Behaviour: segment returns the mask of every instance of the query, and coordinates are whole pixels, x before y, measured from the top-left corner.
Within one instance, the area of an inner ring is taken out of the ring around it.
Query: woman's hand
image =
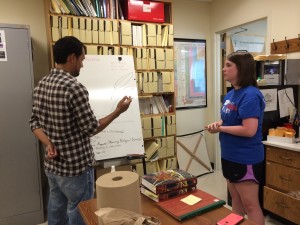
[[[213,134],[214,133],[219,133],[220,131],[220,127],[221,127],[223,122],[221,121],[217,122],[215,122],[206,126],[205,129],[209,132]]]

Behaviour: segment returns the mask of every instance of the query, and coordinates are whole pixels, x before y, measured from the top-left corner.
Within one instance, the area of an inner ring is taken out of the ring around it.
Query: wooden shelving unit
[[[115,50],[119,55],[134,55],[135,68],[137,68],[137,58],[135,54],[136,49],[147,52],[146,61],[149,63],[150,54],[150,50],[156,54],[156,49],[163,49],[166,53],[166,49],[173,50],[173,44],[174,40],[173,33],[168,33],[167,41],[163,42],[163,46],[159,44],[148,46],[135,46],[128,44],[122,44],[122,24],[124,21],[130,23],[132,32],[132,25],[142,26],[155,25],[156,29],[161,28],[168,27],[168,31],[173,31],[172,0],[166,1],[155,1],[164,3],[165,23],[157,23],[134,21],[129,21],[120,19],[116,19],[92,17],[62,14],[50,12],[51,6],[51,0],[45,0],[46,20],[47,34],[50,57],[50,65],[54,68],[53,53],[53,46],[56,40],[64,36],[74,36],[80,39],[87,47],[87,54],[113,54]],[[145,118],[150,119],[152,128],[154,130],[153,118],[161,118],[161,134],[148,137],[144,137],[145,146],[158,145],[157,156],[154,160],[150,162],[151,157],[149,157],[147,149],[145,149],[147,162],[147,173],[155,172],[161,170],[169,169],[177,167],[176,148],[175,96],[174,91],[174,61],[171,68],[165,69],[163,68],[157,69],[157,61],[155,57],[155,68],[150,68],[149,64],[145,68],[141,68],[136,69],[137,79],[139,73],[155,73],[162,74],[168,71],[171,75],[171,82],[173,89],[171,92],[164,92],[162,91],[150,93],[145,93],[139,89],[139,99],[148,98],[155,96],[162,96],[167,101],[170,106],[171,112],[154,114],[141,115],[142,125]],[[110,39],[110,43],[100,43],[99,37],[104,22],[113,25],[117,24],[117,27],[111,27],[118,37],[114,41]],[[143,174],[142,162],[134,159],[133,166],[139,174]],[[86,35],[83,39],[78,35],[78,30]],[[85,31],[80,31],[80,25],[84,25]],[[119,10],[116,10],[117,18],[119,18]],[[166,59],[161,63],[166,64]],[[172,60],[174,59],[174,55],[172,55]],[[146,128],[143,125],[143,130]],[[95,24],[97,27],[92,26]],[[162,34],[161,40],[164,34]],[[170,135],[170,130],[172,131]]]

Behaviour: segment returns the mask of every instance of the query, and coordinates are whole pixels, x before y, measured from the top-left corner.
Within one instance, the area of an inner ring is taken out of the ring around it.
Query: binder
[[[173,61],[174,56],[173,49],[165,49],[165,59],[168,61]]]
[[[161,92],[174,92],[174,73],[172,72],[166,71],[168,72],[160,72],[158,75],[158,91]]]
[[[86,43],[86,30],[80,29],[79,28],[79,33],[80,37],[79,35],[79,40],[84,43]]]
[[[124,47],[121,47],[121,55],[128,55],[128,48]]]
[[[104,25],[105,23],[104,39],[104,44],[108,44],[111,45],[113,44],[112,29],[112,21],[106,20],[105,21]]]
[[[103,55],[109,55],[109,47],[108,46],[104,46],[102,47]]]
[[[73,29],[79,29],[79,18],[77,17],[73,17],[72,20]]]
[[[79,23],[80,21],[79,25],[79,29],[84,30],[86,29],[86,22],[85,18],[79,18]]]
[[[162,46],[162,29],[161,25],[157,25],[156,28],[157,29],[156,32],[157,33],[156,38],[156,45],[158,46]]]
[[[54,42],[58,41],[61,37],[61,35],[59,29],[60,28],[54,27],[51,28],[52,32],[52,41]]]
[[[165,69],[165,56],[164,49],[160,48],[156,48],[155,50],[156,62],[156,69],[161,70],[161,69]]]
[[[168,27],[167,25],[163,27],[162,30],[162,45],[163,47],[168,45],[169,33],[169,25]]]
[[[159,146],[158,151],[158,155],[159,159],[166,158],[167,156],[166,140],[166,138],[162,138],[160,139],[156,139],[156,141]]]
[[[120,33],[121,37],[121,44],[124,45],[132,45],[132,35],[131,26],[131,22],[125,21],[120,21],[121,29]]]
[[[135,64],[136,70],[141,70],[142,68],[142,49],[140,48],[135,48],[134,50],[134,54]]]
[[[92,42],[92,30],[86,30],[86,39],[85,43],[91,44]]]
[[[92,43],[94,44],[98,44],[99,42],[99,31],[95,30],[92,30]]]
[[[87,30],[91,31],[92,29],[92,20],[89,18],[87,18],[86,21],[86,30]]]
[[[86,47],[88,56],[89,55],[98,55],[98,46],[89,45],[87,46]]]
[[[99,28],[98,26],[99,32],[98,34],[99,38],[99,44],[105,44],[105,29],[104,20],[99,20]]]
[[[119,44],[119,37],[118,26],[118,22],[114,20],[113,22],[112,20],[112,32],[113,44]]]
[[[166,119],[166,131],[167,135],[175,135],[176,133],[176,120],[175,115],[171,115],[173,116],[167,116]]]
[[[156,25],[154,24],[147,24],[147,46],[156,46],[157,42],[156,44],[157,41],[156,32]]]
[[[168,46],[174,46],[174,30],[173,25],[169,25],[169,33],[168,42]]]
[[[150,93],[149,86],[149,74],[148,72],[144,72],[142,73],[143,85],[143,93]]]
[[[166,140],[166,155],[167,157],[171,157],[175,155],[175,137],[173,136],[169,137],[167,137]]]
[[[147,39],[147,25],[145,24],[144,23],[141,27],[141,35],[140,33],[141,39],[141,46],[148,46]]]
[[[157,155],[157,151],[159,147],[159,145],[154,141],[147,141],[146,143],[145,141],[145,146],[146,160],[149,161],[151,160],[154,155]]]
[[[98,47],[98,55],[103,55],[103,49],[100,45],[100,47]]]
[[[98,31],[98,20],[94,19],[92,21],[92,30],[94,31]],[[97,1],[98,0],[96,0],[96,1]]]
[[[148,54],[149,57],[148,62],[148,69],[150,70],[154,70],[156,68],[155,57],[155,49],[153,48],[148,49],[149,53]]]
[[[51,24],[52,28],[59,28],[59,16],[51,16]]]
[[[116,55],[121,55],[120,48],[121,47],[113,47],[113,54]]]
[[[155,116],[157,117],[152,117],[152,126],[153,124],[152,128],[155,129],[161,129],[162,127],[162,117],[160,116]]]
[[[80,40],[80,34],[79,29],[73,28],[73,36]]]
[[[61,19],[61,28],[64,29],[68,29],[68,17],[62,16]]]
[[[143,135],[144,138],[148,138],[152,137],[152,132],[151,117],[144,117],[146,118],[142,118],[142,129],[143,127],[142,131]]]
[[[61,31],[61,36],[63,37],[71,35],[69,33],[69,29],[66,29],[62,28]]]
[[[141,54],[142,62],[142,68],[143,70],[147,70],[148,68],[148,56],[147,51],[148,53],[147,49],[143,48],[141,48],[141,50],[142,56]]]
[[[143,81],[144,83],[143,78],[143,73],[142,72],[138,72],[137,74],[138,88],[138,92],[140,93],[144,93],[143,86]]]

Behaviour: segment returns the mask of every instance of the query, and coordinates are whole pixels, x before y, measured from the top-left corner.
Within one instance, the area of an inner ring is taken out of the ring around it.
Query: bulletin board
[[[176,108],[181,109],[196,108],[207,107],[207,89],[206,48],[206,40],[186,39],[174,39],[175,71],[174,69],[175,77],[175,84]]]

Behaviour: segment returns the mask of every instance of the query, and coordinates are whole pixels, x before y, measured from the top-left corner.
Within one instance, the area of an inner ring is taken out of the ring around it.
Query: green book
[[[211,211],[222,206],[226,204],[226,202],[215,197],[201,190],[197,189],[188,193],[184,195],[173,198],[157,203],[159,207],[160,207],[165,211],[178,220],[182,221],[195,216],[202,214],[206,212]],[[198,202],[195,201],[198,200]]]

